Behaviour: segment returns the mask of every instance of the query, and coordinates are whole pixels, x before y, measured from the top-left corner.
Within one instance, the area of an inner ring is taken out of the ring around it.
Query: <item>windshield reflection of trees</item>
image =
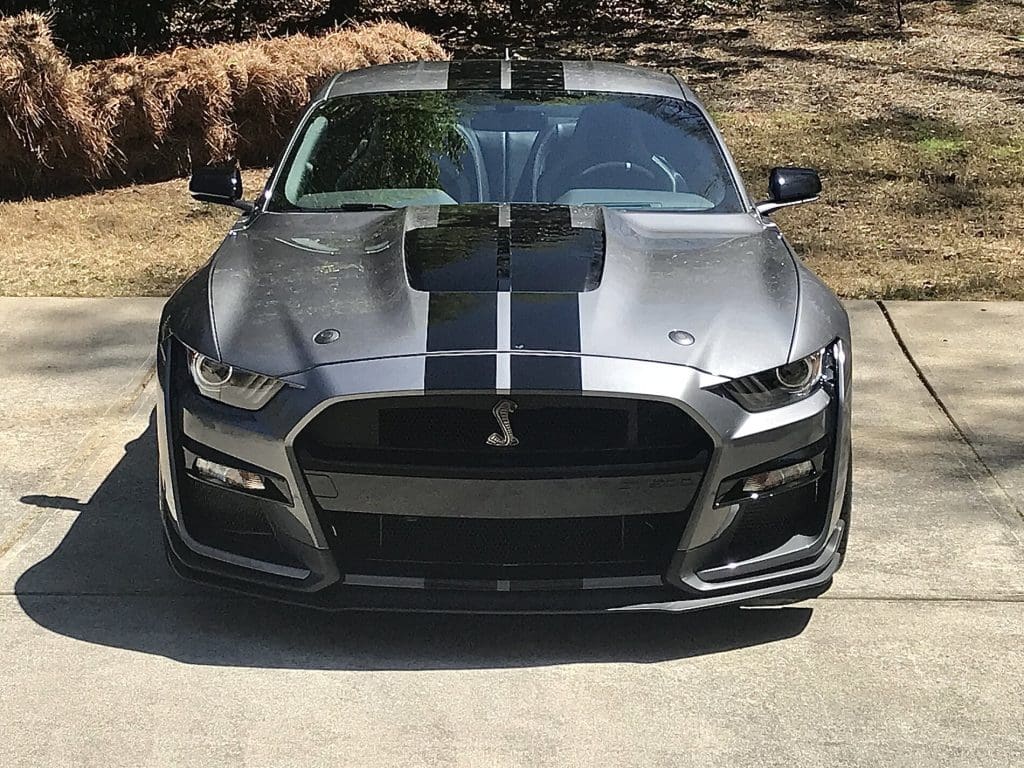
[[[313,153],[306,193],[319,192],[405,188],[412,189],[435,189],[440,187],[440,159],[444,158],[458,165],[466,149],[466,141],[457,128],[459,113],[449,96],[443,93],[426,93],[414,95],[385,95],[357,96],[339,100],[328,107],[325,115],[331,123]]]

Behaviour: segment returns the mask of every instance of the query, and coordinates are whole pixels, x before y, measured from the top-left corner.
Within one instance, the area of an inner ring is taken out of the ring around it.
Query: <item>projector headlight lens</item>
[[[284,386],[284,381],[259,374],[243,371],[224,363],[205,356],[192,350],[188,350],[188,369],[199,392],[206,397],[228,405],[246,410],[255,411],[264,407]]]
[[[781,386],[788,391],[796,393],[803,392],[811,388],[819,381],[821,375],[823,352],[818,352],[808,357],[790,364],[780,367],[775,370],[776,379]]]
[[[197,386],[212,389],[218,388],[228,383],[233,375],[233,368],[229,366],[197,353],[191,353],[190,358],[190,369]]]
[[[826,364],[832,360],[828,347],[801,359],[776,368],[715,386],[710,390],[732,399],[747,411],[760,412],[792,404],[808,397],[818,390],[825,376]]]

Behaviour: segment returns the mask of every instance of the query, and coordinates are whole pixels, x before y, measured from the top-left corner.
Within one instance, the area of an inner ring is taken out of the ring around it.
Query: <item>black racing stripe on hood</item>
[[[565,228],[571,228],[572,224],[571,208],[565,205],[547,204],[513,204],[510,208],[510,226],[513,230],[517,228],[545,226]]]
[[[457,60],[450,62],[447,87],[450,90],[499,90],[501,86],[501,62],[497,60]]]
[[[513,350],[554,350],[566,352],[579,352],[581,348],[579,299],[576,293],[513,293],[510,298],[511,330],[510,343]]]
[[[566,91],[564,66],[561,62],[543,61],[512,61],[511,66],[511,86],[513,90]]]
[[[582,362],[579,357],[533,356],[513,355],[510,363],[511,387],[512,391],[531,390],[564,391],[582,392]]]
[[[598,229],[573,227],[570,208],[563,206],[514,206],[510,218],[510,257],[512,290],[519,292],[586,292],[599,287],[603,273],[605,256],[605,244],[604,233]]]
[[[450,390],[493,390],[495,386],[497,366],[497,355],[463,355],[461,356],[428,357],[425,361],[424,389],[429,391]]]
[[[497,343],[497,293],[432,293],[429,299],[426,347],[428,352],[444,351],[483,350],[495,350]]]
[[[415,229],[405,235],[405,256],[410,285],[417,290],[431,292],[523,291],[528,292],[586,292],[599,287],[604,269],[605,239],[603,230],[593,227],[574,227],[570,207],[548,205],[515,205],[511,207],[509,227],[499,227],[499,207],[492,205],[441,206],[436,227]]]
[[[476,207],[451,206],[440,209],[437,228],[416,229],[406,233],[405,248],[407,271],[411,287],[416,290],[429,292],[484,291],[496,291],[499,243],[498,212],[496,207]]]
[[[476,227],[496,229],[499,225],[499,206],[492,204],[468,204],[464,205],[451,205],[439,206],[437,228],[458,227]]]

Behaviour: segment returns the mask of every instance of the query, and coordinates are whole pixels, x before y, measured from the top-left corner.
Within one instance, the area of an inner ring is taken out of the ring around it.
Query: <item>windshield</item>
[[[671,98],[605,94],[551,94],[510,91],[498,92],[429,91],[348,96],[324,102],[306,121],[276,183],[270,206],[274,210],[326,210],[365,207],[486,203],[539,203],[700,212],[738,212],[743,209],[730,169],[705,117],[695,105]]]

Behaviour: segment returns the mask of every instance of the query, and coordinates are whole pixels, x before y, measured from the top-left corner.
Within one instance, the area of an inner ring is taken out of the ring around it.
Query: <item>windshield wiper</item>
[[[304,211],[315,212],[351,212],[374,211],[389,211],[398,210],[398,207],[377,203],[348,203],[326,208],[307,209],[303,209]]]

